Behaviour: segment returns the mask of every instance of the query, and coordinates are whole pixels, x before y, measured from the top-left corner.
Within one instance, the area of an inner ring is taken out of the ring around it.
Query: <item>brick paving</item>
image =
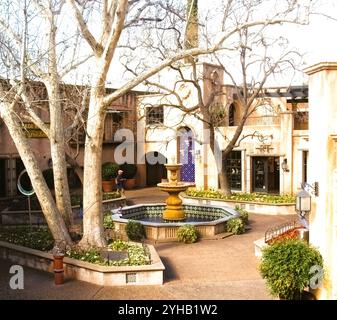
[[[234,236],[217,240],[205,240],[189,245],[173,242],[154,244],[166,268],[164,275],[164,286],[135,286],[105,287],[79,281],[69,281],[60,286],[54,286],[52,274],[31,269],[25,267],[25,290],[10,290],[8,285],[10,276],[9,271],[10,263],[0,259],[0,299],[85,299],[140,300],[163,299],[173,300],[178,299],[190,300],[209,299],[223,300],[232,299],[244,300],[248,299],[261,300],[272,299],[266,290],[265,283],[258,273],[258,260],[254,255],[253,241],[261,238],[268,227],[293,219],[294,216],[267,215],[251,214],[250,219],[251,230],[242,235]],[[129,204],[163,202],[166,195],[154,187],[125,192]]]

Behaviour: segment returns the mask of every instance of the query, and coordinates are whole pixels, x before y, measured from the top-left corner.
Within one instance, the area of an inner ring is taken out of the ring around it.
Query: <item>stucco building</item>
[[[233,150],[223,165],[229,173],[231,187],[232,191],[275,193],[280,194],[297,192],[301,188],[301,183],[307,181],[308,143],[308,86],[283,88],[268,88],[263,91],[263,104],[257,108],[247,119],[240,137],[247,136]],[[181,180],[188,181],[195,181],[197,186],[207,188],[211,187],[218,188],[219,182],[214,156],[210,150],[208,132],[204,128],[204,122],[200,113],[177,108],[176,96],[158,94],[139,97],[138,112],[138,140],[143,137],[143,141],[137,147],[142,154],[156,156],[169,162],[174,160],[183,163],[181,170]],[[224,150],[226,146],[234,134],[241,119],[243,110],[237,97],[237,93],[234,86],[225,84],[223,70],[218,66],[205,63],[198,63],[197,68],[200,86],[204,100],[208,99],[214,89],[210,84],[210,79],[216,78],[222,93],[216,97],[216,104],[223,106],[223,118],[216,130],[216,136],[219,146],[219,150]],[[163,168],[159,165],[153,165],[148,162],[140,166],[142,172],[140,181],[142,185],[156,185],[163,176]],[[177,85],[177,93],[187,108],[193,108],[198,102],[197,92],[190,83]],[[162,76],[164,83],[180,83],[178,76],[167,71],[167,76]],[[185,66],[183,71],[188,78],[189,73],[189,67]]]
[[[121,140],[115,138],[116,131],[121,128],[126,128],[132,131],[136,134],[136,105],[137,97],[142,92],[132,91],[115,101],[108,107],[104,130],[102,163],[107,162],[114,162],[114,151],[117,145],[121,144]],[[64,109],[64,119],[66,140],[68,147],[68,154],[72,156],[76,161],[79,166],[83,166],[83,158],[85,131],[84,132],[83,122],[79,121],[76,126],[72,126],[77,113],[80,112],[85,122],[87,108],[83,108],[83,98],[89,94],[84,94],[85,87],[63,84],[61,88],[63,100],[62,105]],[[17,177],[24,168],[23,164],[14,144],[4,123],[0,117],[0,198],[12,196],[18,194],[17,185]],[[46,137],[32,122],[29,122],[22,117],[22,125],[33,149],[42,170],[48,169],[51,165],[50,148],[49,140]],[[38,94],[39,106],[36,110],[43,121],[48,124],[49,120],[48,106],[46,102],[48,99],[46,89],[42,83],[29,83]],[[80,182],[77,177],[75,172],[69,168],[69,173],[71,177],[68,182],[74,187],[80,186]],[[22,113],[22,108],[18,107],[18,114]],[[107,89],[107,93],[112,92],[114,89]]]

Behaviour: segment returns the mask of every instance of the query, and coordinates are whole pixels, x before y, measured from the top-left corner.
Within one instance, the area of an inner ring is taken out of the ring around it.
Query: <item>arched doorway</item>
[[[161,179],[167,179],[167,174],[166,169],[164,165],[167,161],[166,157],[160,153],[156,151],[152,152],[150,152],[145,155],[146,163],[146,185],[149,186],[155,186],[163,180]]]
[[[178,132],[177,144],[178,150],[178,163],[181,163],[182,165],[180,172],[180,180],[188,182],[195,182],[195,163],[194,144],[193,133],[191,129],[187,127],[183,127]]]

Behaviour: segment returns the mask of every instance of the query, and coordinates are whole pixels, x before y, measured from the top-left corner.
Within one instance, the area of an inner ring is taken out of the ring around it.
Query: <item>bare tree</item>
[[[263,1],[250,0],[246,1],[224,1],[225,6],[218,11],[223,15],[222,20],[217,22],[215,36],[211,38],[203,38],[198,47],[184,48],[183,44],[186,25],[185,14],[181,14],[181,4],[173,0],[157,1],[129,0],[75,1],[76,0],[44,1],[31,0],[36,9],[31,13],[47,26],[47,36],[36,34],[34,40],[41,36],[45,45],[45,50],[38,50],[39,45],[33,45],[27,48],[22,41],[25,31],[16,32],[16,28],[10,28],[8,21],[0,20],[1,29],[9,39],[17,45],[14,51],[9,50],[9,61],[25,73],[24,77],[14,76],[13,88],[15,96],[19,94],[27,115],[50,137],[54,169],[63,185],[57,193],[62,199],[56,200],[58,212],[63,211],[66,219],[68,212],[68,197],[69,193],[66,189],[65,162],[64,127],[56,125],[61,123],[59,109],[61,79],[69,71],[76,70],[80,63],[88,58],[74,59],[66,55],[63,50],[57,48],[74,48],[77,44],[75,35],[70,39],[64,33],[58,39],[56,19],[62,10],[66,11],[70,8],[81,37],[85,41],[89,51],[88,56],[92,56],[91,62],[94,68],[89,75],[90,81],[90,92],[85,131],[86,135],[84,155],[83,196],[84,213],[82,246],[101,246],[105,244],[103,235],[102,212],[101,167],[103,133],[106,110],[113,102],[138,85],[156,75],[162,70],[175,65],[180,60],[215,53],[230,48],[234,50],[240,49],[232,46],[232,41],[244,36],[245,30],[257,30],[283,23],[307,23],[307,15],[298,14],[304,10],[299,1],[283,1],[279,11],[266,15],[244,15],[246,3],[251,3],[256,13]],[[50,109],[50,129],[36,116],[29,95],[25,95],[25,86],[19,90],[20,86],[27,83],[26,78],[30,80],[39,79],[44,82],[47,89]],[[127,66],[135,72],[114,92],[107,94],[105,88],[109,70],[113,61],[120,58],[117,48],[136,53],[137,57]],[[36,187],[39,180],[37,166],[33,165],[28,171]],[[249,101],[254,100],[248,91],[242,93],[241,99]],[[45,202],[47,191],[37,192],[40,202]],[[2,118],[10,126],[9,117],[16,117],[13,112]],[[68,58],[70,62],[61,70],[60,61]],[[4,91],[2,100],[4,103],[6,94]],[[27,149],[20,151],[21,157]],[[18,146],[22,137],[15,142]],[[9,105],[2,103],[2,109]],[[25,57],[21,61],[18,55]],[[27,160],[24,165],[30,166]],[[67,47],[66,40],[70,41]]]
[[[208,61],[213,62],[217,65],[210,74],[206,74],[198,67],[196,58],[188,59],[188,65],[177,62],[170,66],[170,79],[176,79],[168,84],[154,80],[145,81],[149,88],[161,92],[162,96],[158,98],[153,107],[163,106],[178,111],[175,124],[168,124],[177,128],[194,117],[203,123],[203,128],[209,132],[209,146],[218,168],[220,189],[225,193],[230,193],[229,178],[227,174],[225,164],[230,152],[248,137],[255,138],[260,140],[265,138],[255,130],[248,134],[242,134],[248,118],[256,113],[258,109],[270,103],[270,99],[264,95],[264,89],[269,79],[283,73],[294,74],[301,67],[301,54],[292,48],[285,37],[280,35],[275,36],[275,25],[266,17],[269,13],[265,12],[265,25],[251,24],[257,11],[263,10],[265,2],[257,1],[227,1],[223,9],[222,24],[222,31],[235,29],[236,33],[228,46],[208,56]],[[273,13],[277,16],[281,16],[286,20],[292,23],[305,23],[309,17],[311,11],[311,7],[305,7],[302,14],[296,1],[286,3]],[[228,124],[229,114],[235,103],[236,109],[235,130],[232,136],[227,136],[224,129]],[[131,58],[125,63],[125,67],[136,76],[137,71],[129,67]],[[204,41],[211,43],[206,27],[203,32]],[[218,133],[225,142],[223,148],[216,137]],[[224,78],[232,92],[229,94],[224,83]],[[164,52],[164,42],[160,40],[161,52]],[[192,103],[188,96],[196,97]],[[148,107],[152,104],[144,100]],[[232,98],[234,93],[236,99]]]
[[[72,213],[66,163],[65,134],[62,103],[62,92],[60,85],[62,77],[86,59],[75,59],[77,47],[74,50],[75,54],[69,58],[63,68],[60,67],[64,53],[60,54],[57,48],[67,42],[57,43],[57,20],[65,1],[29,1],[29,5],[26,0],[22,2],[7,2],[7,10],[0,20],[0,26],[3,32],[2,43],[3,61],[9,85],[7,94],[3,87],[1,91],[5,103],[2,108],[7,108],[12,111],[3,118],[10,132],[15,129],[10,127],[20,119],[30,121],[43,131],[50,141],[50,146],[53,171],[56,205],[48,189],[40,187],[44,180],[40,182],[42,174],[36,160],[32,161],[25,161],[25,153],[29,153],[31,158],[35,158],[28,143],[23,144],[12,135],[14,141],[31,179],[42,208],[50,226],[56,221],[60,222],[62,218],[54,218],[57,214],[61,215],[68,227],[72,222]],[[51,228],[55,239],[71,243],[67,230],[63,228],[62,232],[53,233],[55,229]],[[14,112],[14,106],[8,99],[8,93],[10,97],[16,96],[15,100],[20,108],[15,108],[20,112]],[[46,29],[46,33],[36,36],[37,23]],[[39,114],[48,112],[50,127]],[[15,130],[21,130],[19,125]],[[45,204],[47,197],[49,204]],[[19,12],[18,17],[14,13]],[[49,218],[52,212],[53,218]],[[16,19],[12,18],[12,14]]]

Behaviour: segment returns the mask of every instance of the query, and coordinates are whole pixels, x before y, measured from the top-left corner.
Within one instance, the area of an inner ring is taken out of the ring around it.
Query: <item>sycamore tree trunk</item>
[[[226,168],[226,157],[222,156],[222,165],[221,170],[218,175],[219,180],[220,188],[222,191],[224,193],[228,195],[231,194],[231,190],[229,182],[229,179]]]
[[[65,137],[60,89],[60,80],[58,74],[56,44],[56,31],[57,29],[55,25],[54,16],[51,14],[46,16],[49,24],[48,43],[49,52],[48,53],[48,77],[44,80],[48,93],[50,121],[50,138],[51,156],[53,165],[54,185],[56,203],[57,207],[68,227],[72,224],[72,212],[67,172],[65,149]]]
[[[51,155],[53,167],[54,182],[55,198],[57,207],[68,227],[72,224],[72,212],[69,187],[67,174],[67,170],[65,154],[64,132],[62,108],[59,96],[59,83],[57,79],[47,84],[47,88],[49,100],[50,120],[50,141]]]
[[[6,125],[24,164],[40,204],[50,230],[55,241],[61,241],[67,244],[71,245],[72,242],[65,223],[57,208],[54,200],[44,179],[32,149],[27,139],[22,131],[20,123],[14,111],[5,103],[0,109],[2,117]]]
[[[101,247],[105,246],[105,242],[103,226],[102,197],[101,160],[102,162],[102,145],[104,130],[105,113],[102,106],[103,104],[103,99],[102,86],[98,85],[92,87],[87,124],[87,133],[85,143],[84,165],[83,184],[83,207],[84,211],[83,220],[83,237],[79,245],[85,248],[92,246]]]
[[[210,148],[214,158],[216,160],[215,158],[216,156],[220,156],[222,157],[221,162],[215,161],[217,167],[218,177],[220,187],[221,191],[225,194],[231,194],[231,190],[230,188],[228,176],[226,170],[225,163],[226,163],[225,159],[224,154],[219,154],[216,151],[217,145],[216,147],[215,132],[215,128],[211,123],[209,115],[207,110],[201,110],[203,111],[204,121],[204,131],[205,129],[209,131],[210,144]]]

